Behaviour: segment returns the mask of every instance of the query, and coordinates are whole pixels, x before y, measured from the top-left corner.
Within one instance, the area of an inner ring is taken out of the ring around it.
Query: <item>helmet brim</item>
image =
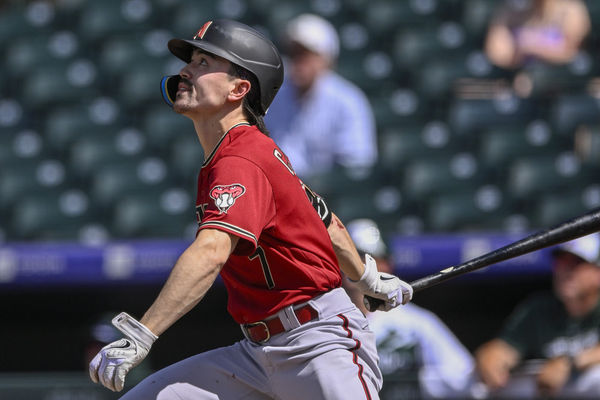
[[[237,64],[230,53],[215,45],[210,43],[197,40],[171,39],[168,43],[168,47],[171,53],[186,63],[191,62],[191,54],[194,49],[199,49],[223,58],[235,64]]]

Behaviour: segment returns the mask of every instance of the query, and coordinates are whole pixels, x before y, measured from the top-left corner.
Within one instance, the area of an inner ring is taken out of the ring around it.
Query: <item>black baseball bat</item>
[[[510,259],[548,247],[562,243],[600,231],[600,207],[580,216],[574,218],[550,228],[536,232],[522,239],[458,265],[447,268],[409,283],[415,292],[423,290],[458,276]],[[366,308],[373,311],[381,304],[383,300],[365,296],[364,300]]]

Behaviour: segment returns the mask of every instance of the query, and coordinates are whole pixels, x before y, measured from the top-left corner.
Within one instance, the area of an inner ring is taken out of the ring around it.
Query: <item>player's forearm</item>
[[[348,232],[345,227],[336,215],[333,215],[332,221],[328,229],[334,250],[341,270],[345,273],[347,277],[355,281],[359,281],[364,272],[364,264]]]
[[[579,370],[583,370],[597,364],[600,364],[600,345],[593,347],[582,351],[574,357],[572,361],[573,363],[573,367]]]
[[[155,301],[140,321],[158,336],[189,311],[202,299],[214,282],[223,265],[230,253],[220,245],[220,241],[210,235],[204,234],[198,238],[185,250],[176,263],[160,293]]]
[[[477,369],[482,380],[489,386],[493,388],[503,387],[508,381],[510,374],[510,370],[518,363],[520,356],[518,352],[514,348],[504,341],[499,339],[494,339],[482,345],[475,353],[476,363]]]

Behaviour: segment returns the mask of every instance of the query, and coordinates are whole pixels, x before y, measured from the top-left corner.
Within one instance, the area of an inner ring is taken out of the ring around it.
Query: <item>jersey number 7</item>
[[[269,289],[274,289],[275,285],[272,274],[270,270],[268,262],[264,251],[262,247],[258,246],[255,252],[249,256],[249,260],[253,260],[258,257],[261,265],[266,282]]]

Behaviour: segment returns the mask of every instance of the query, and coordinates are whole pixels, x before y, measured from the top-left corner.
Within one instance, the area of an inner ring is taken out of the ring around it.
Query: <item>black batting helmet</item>
[[[258,31],[242,23],[232,20],[221,19],[206,22],[191,40],[179,39],[171,39],[168,43],[169,50],[176,56],[185,62],[189,64],[193,48],[197,48],[225,59],[251,72],[258,80],[259,88],[260,100],[260,110],[256,110],[260,115],[264,115],[279,89],[283,81],[283,65],[280,54],[272,42]],[[171,107],[174,101],[179,79],[178,75],[164,77],[161,82],[162,96]]]

